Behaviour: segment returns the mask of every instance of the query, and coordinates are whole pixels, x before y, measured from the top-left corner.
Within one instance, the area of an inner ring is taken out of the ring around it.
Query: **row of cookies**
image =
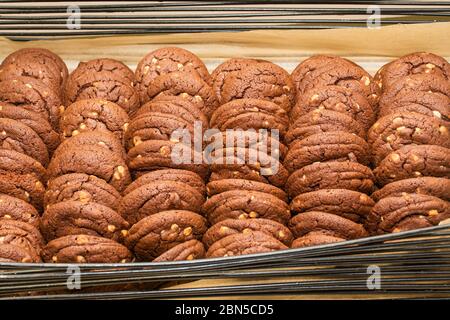
[[[372,234],[397,232],[432,226],[443,223],[450,218],[450,141],[448,132],[450,124],[450,64],[443,58],[430,53],[413,53],[394,60],[381,68],[373,78],[382,91],[379,106],[379,118],[369,131],[368,140],[372,148],[372,156],[375,168],[374,172],[379,188],[372,196],[376,203],[369,218],[368,229]]]
[[[41,262],[41,255],[45,242],[39,230],[40,218],[43,208],[43,201],[47,176],[46,167],[52,154],[58,145],[60,140],[58,132],[59,126],[59,115],[62,110],[61,93],[68,74],[67,68],[63,61],[56,55],[46,49],[23,49],[15,52],[6,57],[0,67],[0,228],[0,261],[9,262]]]
[[[361,67],[346,59],[333,56],[316,55],[309,58],[300,63],[291,74],[297,90],[297,101],[290,114],[291,121],[286,140],[289,150],[284,161],[286,167],[290,173],[286,186],[286,190],[291,199],[290,209],[294,215],[289,224],[295,238],[292,247],[300,247],[330,243],[359,238],[369,235],[364,226],[374,203],[368,195],[374,190],[374,176],[370,168],[371,160],[370,148],[366,140],[367,131],[375,120],[377,103],[379,96],[378,88],[370,75]]]

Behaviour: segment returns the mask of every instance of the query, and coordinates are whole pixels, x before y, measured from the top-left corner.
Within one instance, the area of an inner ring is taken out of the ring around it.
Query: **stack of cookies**
[[[211,136],[212,146],[211,150],[205,149],[211,164],[211,174],[207,188],[209,198],[203,206],[203,211],[211,226],[203,238],[204,243],[208,248],[207,257],[220,257],[285,249],[289,247],[293,239],[292,234],[286,226],[290,218],[290,213],[287,196],[283,190],[288,174],[282,162],[287,150],[283,142],[289,124],[288,113],[292,107],[295,96],[294,86],[288,73],[280,67],[267,61],[247,59],[231,59],[218,66],[212,74],[213,88],[220,105],[211,116],[210,127],[217,129]]]
[[[49,179],[44,198],[45,211],[41,219],[41,232],[48,242],[43,252],[43,258],[46,262],[63,263],[124,263],[133,261],[133,254],[122,244],[128,234],[129,224],[118,212],[121,200],[121,194],[132,181],[126,162],[126,154],[124,144],[124,136],[129,124],[129,114],[133,114],[140,104],[134,86],[135,81],[133,72],[121,62],[110,59],[98,59],[87,62],[82,62],[70,75],[65,85],[64,98],[68,106],[62,115],[60,123],[60,137],[62,142],[54,153],[47,170]]]
[[[286,190],[291,199],[291,210],[295,215],[289,224],[295,238],[292,247],[300,247],[337,242],[366,236],[367,232],[363,226],[374,203],[368,195],[374,190],[374,176],[369,166],[371,162],[369,146],[365,140],[367,131],[374,121],[379,92],[371,76],[359,66],[348,60],[339,57],[318,55],[307,59],[298,65],[291,75],[297,90],[297,101],[290,114],[291,123],[285,139],[289,148],[284,163],[290,174],[286,184]]]
[[[450,113],[450,64],[443,58],[430,53],[413,53],[393,61],[382,67],[375,76],[375,81],[382,90],[379,106],[379,118],[369,131],[368,140],[372,148],[372,155],[375,167],[374,172],[379,189],[372,196],[377,203],[373,208],[368,224],[369,231],[374,234],[397,232],[447,223],[450,216],[450,157],[450,141],[449,137]]]
[[[31,48],[17,51],[7,56],[0,66],[0,261],[13,262],[40,262],[44,241],[38,229],[40,217],[43,209],[43,200],[47,175],[46,169],[51,155],[59,143],[59,118],[61,107],[61,90],[68,73],[66,65],[58,56],[48,50]]]
[[[199,214],[206,197],[205,180],[208,176],[208,166],[202,162],[202,142],[196,143],[195,137],[202,138],[203,132],[208,126],[208,117],[217,105],[210,83],[210,75],[202,61],[191,52],[177,48],[163,48],[147,54],[137,66],[136,73],[138,94],[142,105],[132,117],[125,138],[125,144],[128,151],[128,163],[136,179],[124,192],[119,212],[132,226],[126,239],[126,243],[140,261],[163,261],[190,260],[204,257],[206,251],[200,240],[207,228],[206,218]],[[176,148],[182,149],[178,154]]]

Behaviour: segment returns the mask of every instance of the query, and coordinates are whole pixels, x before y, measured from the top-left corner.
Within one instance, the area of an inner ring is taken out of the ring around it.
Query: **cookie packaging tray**
[[[300,299],[305,298],[403,298],[448,297],[450,293],[450,224],[434,227],[306,248],[233,257],[164,263],[94,264],[24,264],[0,263],[0,298],[29,299],[67,299],[76,298],[99,299],[160,298],[260,298]],[[101,38],[43,40],[31,42],[17,42],[4,38],[0,39],[0,55],[2,59],[12,51],[25,47],[41,47],[49,49],[62,56],[71,70],[81,61],[103,56],[121,60],[134,69],[138,60],[148,52],[164,46],[180,46],[197,54],[211,70],[225,59],[236,56],[267,59],[280,65],[290,72],[302,59],[316,53],[333,54],[351,58],[373,74],[379,67],[393,58],[415,51],[430,51],[450,59],[450,45],[448,38],[450,23],[389,26],[380,29],[314,30],[274,30],[245,32],[124,36]],[[77,267],[82,273],[83,290],[67,291],[67,270]],[[118,290],[116,285],[140,283],[143,289],[131,288]],[[376,277],[380,269],[383,273],[381,284]]]

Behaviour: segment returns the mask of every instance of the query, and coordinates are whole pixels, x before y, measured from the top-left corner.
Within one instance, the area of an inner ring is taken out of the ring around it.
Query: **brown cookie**
[[[26,249],[20,246],[19,246],[12,244],[0,244],[0,262],[9,263],[17,263],[15,262],[23,263],[27,263],[38,262],[33,260],[33,257],[31,253]]]
[[[66,65],[62,59],[58,55],[47,49],[41,48],[24,48],[15,51],[7,56],[2,62],[2,66],[12,63],[15,63],[16,60],[24,56],[31,59],[35,57],[39,57],[44,56],[52,60],[57,65],[63,79],[64,81],[68,75],[68,70]]]
[[[364,139],[366,134],[364,128],[357,122],[350,117],[342,113],[335,111],[323,109],[315,109],[307,114],[298,118],[296,121],[291,124],[287,133],[285,136],[285,141],[288,145],[297,140],[301,140],[311,135],[321,133],[333,131],[345,131],[359,136]]]
[[[284,166],[291,172],[316,162],[337,161],[349,161],[358,162],[367,166],[370,164],[370,149],[365,140],[353,134],[341,131],[328,132],[312,135],[302,140],[298,140],[291,144],[287,155],[284,161]]]
[[[105,206],[95,203],[85,203],[78,201],[69,200],[51,205],[46,209],[41,219],[41,223],[40,227],[43,234],[47,241],[68,235],[77,235],[82,234],[105,237],[117,241],[122,240],[127,233],[129,225],[117,212]]]
[[[53,157],[48,167],[48,173],[50,178],[54,178],[65,174],[77,172],[96,176],[106,181],[120,192],[125,189],[127,185],[131,182],[131,177],[125,162],[120,154],[116,154],[101,146],[87,145],[83,145],[76,148],[70,148],[63,152],[57,157]]]
[[[203,236],[203,242],[208,248],[214,243],[232,234],[245,233],[255,231],[259,231],[269,235],[281,242],[287,246],[289,246],[293,240],[293,236],[290,230],[285,226],[275,221],[267,219],[248,219],[244,220],[236,219],[227,219],[213,225]]]
[[[128,155],[128,164],[130,169],[139,172],[152,171],[158,169],[170,168],[175,169],[182,169],[192,171],[198,174],[205,180],[208,176],[209,171],[207,165],[203,161],[203,154],[200,152],[188,147],[185,147],[180,143],[162,140],[147,140],[129,150]]]
[[[443,178],[429,177],[420,177],[416,178],[404,179],[390,183],[386,185],[381,189],[374,192],[371,196],[375,201],[379,201],[381,199],[386,197],[390,197],[401,196],[406,193],[413,193],[436,196],[437,197],[450,202],[450,179]]]
[[[53,152],[59,144],[60,140],[58,133],[54,131],[50,124],[42,117],[37,113],[6,103],[0,103],[0,118],[7,118],[18,121],[32,129],[42,140],[45,144],[50,154],[54,153]]]
[[[435,77],[442,77],[448,81],[450,78],[450,64],[444,58],[432,53],[422,52],[417,52],[406,55],[389,63],[379,70],[375,78],[377,81],[378,86],[384,90],[389,90],[392,84],[401,79],[411,75],[420,74],[429,74]]]
[[[126,158],[126,154],[121,140],[118,139],[115,135],[108,131],[86,131],[81,133],[74,135],[68,139],[64,140],[54,152],[53,157],[58,157],[65,152],[70,149],[77,148],[81,146],[94,146],[101,147],[111,152],[116,155],[120,156],[124,159]]]
[[[70,200],[79,201],[83,203],[94,202],[108,207],[114,210],[118,209],[121,199],[121,194],[104,180],[92,175],[81,173],[73,173],[71,174],[66,174],[53,179],[48,182],[48,186],[44,196],[44,203],[45,207],[61,202]]]
[[[252,129],[257,130],[261,129],[272,130],[278,130],[279,136],[283,137],[287,130],[289,123],[289,119],[286,111],[276,104],[268,101],[257,99],[237,99],[222,105],[214,111],[211,117],[210,124],[210,128],[217,128],[221,131],[224,131],[228,129],[240,129],[245,130]]]
[[[87,100],[80,100],[68,106],[66,110],[62,116],[60,125],[63,138],[67,138],[75,135],[81,132],[88,131],[105,131],[113,133],[121,142],[129,124],[129,119],[127,113],[118,105],[112,102],[101,99],[89,99]]]
[[[368,236],[367,232],[361,224],[356,223],[351,220],[347,219],[335,214],[317,211],[307,211],[309,212],[304,212],[297,215],[292,218],[289,223],[289,227],[296,238],[302,237],[312,232],[321,232],[327,235],[349,240]]]
[[[311,232],[306,235],[296,239],[293,242],[291,248],[301,248],[313,246],[331,244],[344,241],[347,239],[326,234],[320,231],[314,231],[316,232]]]
[[[206,258],[212,258],[233,256],[268,252],[287,249],[285,245],[273,237],[262,232],[254,231],[244,233],[239,233],[233,234],[221,239],[213,244],[208,250],[206,254]]]
[[[43,166],[47,166],[49,159],[48,149],[38,134],[29,127],[19,121],[5,118],[0,118],[0,148],[9,150],[13,150],[27,155],[40,162]]]
[[[149,112],[140,115],[132,119],[125,135],[125,145],[127,149],[131,149],[144,141],[151,140],[167,140],[175,142],[179,142],[181,140],[178,136],[182,136],[185,130],[189,135],[189,141],[194,142],[195,137],[193,124],[184,120],[183,118],[171,114],[156,112]],[[202,137],[202,132],[199,133]]]
[[[123,194],[126,195],[131,192],[144,185],[158,181],[168,181],[181,182],[187,184],[197,190],[202,196],[206,197],[206,189],[205,184],[201,177],[197,174],[191,171],[178,169],[161,169],[144,174],[131,183],[124,191]]]
[[[19,221],[27,223],[35,227],[39,227],[39,214],[35,208],[31,205],[25,201],[15,197],[9,196],[5,194],[0,194],[0,219],[10,219],[15,221]]]
[[[336,162],[333,161],[329,162],[320,162],[311,164],[293,172],[289,177],[286,183],[286,190],[289,196],[292,198],[300,194],[321,189],[332,189],[336,188],[352,190],[370,194],[373,190],[374,184],[374,177],[371,169],[356,162],[348,161]]]
[[[424,176],[441,177],[450,178],[450,149],[438,146],[430,145],[407,145],[391,153],[382,160],[373,172],[379,185],[384,185],[399,180]]]
[[[41,116],[51,124],[54,130],[58,131],[59,125],[59,120],[60,116],[64,110],[64,108],[57,92],[54,91],[38,80],[30,77],[17,77],[5,80],[0,82],[0,101],[11,104],[24,109],[38,113]]]
[[[32,158],[26,155],[16,151],[4,149],[0,149],[0,173],[11,173],[23,175],[32,175],[36,177],[39,181],[43,182],[43,183],[47,181],[47,174],[46,170],[39,162]]]
[[[149,98],[151,100],[157,97],[179,96],[194,104],[197,107],[209,118],[214,110],[218,107],[218,102],[212,89],[207,82],[201,78],[198,74],[184,71],[176,71],[169,73],[160,75],[153,80],[152,85],[147,88],[146,94]]]
[[[343,189],[323,189],[317,191],[301,194],[294,198],[291,203],[291,209],[293,213],[301,214],[312,211],[316,211],[334,214],[357,223],[361,223],[365,221],[375,203],[370,197],[360,192]]]
[[[194,104],[185,99],[180,96],[164,96],[162,95],[155,98],[151,101],[141,106],[134,116],[137,117],[145,113],[152,112],[157,112],[161,113],[174,115],[179,117],[183,119],[189,123],[193,124],[197,121],[202,123],[202,127],[206,129],[209,127],[209,122],[204,113]]]
[[[133,261],[133,254],[124,246],[112,240],[106,238],[89,235],[70,235],[51,240],[45,247],[43,253],[43,259],[46,262],[61,263],[128,263]]]
[[[210,153],[205,153],[205,158],[210,164],[211,172],[210,181],[225,179],[244,179],[268,183],[272,184],[277,187],[284,187],[289,174],[286,169],[277,158],[270,156],[265,152],[249,148],[244,148],[237,147],[233,148],[227,148],[214,150]]]
[[[6,244],[10,244],[15,245],[22,247],[28,251],[32,257],[33,262],[41,262],[41,252],[44,245],[44,240],[38,229],[36,227],[25,222],[9,219],[0,219],[0,245]]]
[[[35,175],[29,174],[18,174],[9,172],[0,173],[0,193],[8,195],[14,197],[18,198],[29,203],[33,206],[41,213],[43,206],[43,200],[45,189],[43,184]]]
[[[399,197],[387,197],[382,199],[376,203],[368,217],[366,226],[369,231],[380,234],[385,233],[405,231],[418,228],[438,225],[442,221],[446,220],[450,218],[450,204],[446,201],[433,196],[420,194],[405,194]],[[415,218],[413,224],[411,221],[405,222],[405,220]]]
[[[158,76],[178,71],[183,71],[197,75],[209,84],[211,80],[209,73],[205,65],[196,55],[185,49],[174,47],[164,47],[151,52],[141,59],[136,69],[137,89],[139,93],[142,104],[152,99],[147,94],[147,88],[153,86],[153,82]]]
[[[397,150],[406,145],[413,144],[422,145],[420,144],[437,145],[450,148],[450,141],[448,132],[449,128],[448,124],[434,117],[430,117],[412,112],[410,113],[404,112],[402,113],[394,113],[381,118],[373,125],[368,134],[368,142],[372,147],[373,160],[377,166],[389,153]]]
[[[327,86],[323,87],[315,87],[309,90],[299,97],[296,104],[291,111],[290,115],[294,122],[299,117],[307,113],[316,109],[323,109],[336,111],[347,115],[361,124],[364,129],[368,130],[375,120],[375,113],[365,97],[356,91],[340,86]]]
[[[220,193],[233,190],[250,191],[258,191],[266,193],[274,196],[285,202],[289,202],[286,193],[281,189],[276,187],[269,184],[256,181],[241,179],[223,179],[221,180],[211,181],[207,184],[206,189],[209,197],[213,196]]]
[[[266,193],[257,191],[251,191],[231,190],[212,196],[203,204],[202,211],[212,225],[227,219],[254,219],[258,218],[269,219],[284,224],[290,219],[290,213],[289,206],[283,201],[276,197]]]
[[[194,240],[189,240],[175,246],[162,254],[158,257],[153,260],[153,262],[162,262],[177,261],[190,260],[201,259],[205,257],[206,252],[203,243],[197,240],[193,239]]]
[[[195,212],[199,212],[205,200],[203,196],[194,188],[183,182],[165,181],[153,181],[137,188],[124,196],[121,203],[118,211],[130,224],[134,224],[146,217],[162,211],[171,210],[187,210]]]
[[[120,78],[129,83],[129,85],[133,88],[136,82],[134,72],[127,66],[122,62],[114,59],[106,58],[98,58],[100,59],[95,59],[85,62],[84,61],[80,62],[73,72],[70,74],[71,80],[76,79],[90,73],[97,73],[101,72],[114,78]]]
[[[207,228],[205,219],[201,216],[193,212],[182,210],[171,210],[157,213],[141,220],[132,226],[126,239],[126,244],[135,254],[138,259],[142,261],[149,261],[153,260],[165,252],[182,243],[189,240],[201,238]]]
[[[287,112],[289,112],[295,102],[295,97],[296,91],[290,75],[282,68],[270,62],[262,62],[258,63],[252,63],[247,66],[238,72],[230,72],[223,80],[220,97],[221,97],[220,103],[224,104],[236,99],[249,98],[267,100],[277,104]]]

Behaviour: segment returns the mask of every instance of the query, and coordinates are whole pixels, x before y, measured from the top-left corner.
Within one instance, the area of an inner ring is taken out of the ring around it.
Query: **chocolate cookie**
[[[259,218],[270,219],[285,225],[290,218],[290,213],[289,206],[283,201],[274,196],[263,192],[255,191],[251,191],[231,190],[212,196],[203,204],[202,211],[212,225],[227,219],[254,219]]]
[[[153,86],[153,82],[158,76],[178,71],[183,71],[197,75],[209,84],[211,80],[209,73],[203,62],[194,54],[184,49],[175,47],[164,47],[151,52],[141,59],[136,69],[137,89],[140,95],[141,103],[142,104],[152,99],[146,94],[147,88]]]
[[[367,219],[367,229],[373,233],[379,233],[377,234],[404,231],[422,227],[438,225],[440,222],[450,218],[450,204],[446,201],[433,196],[420,194],[406,194],[399,197],[387,197],[382,199],[376,203]],[[405,219],[416,218],[414,223],[405,223]],[[424,222],[420,223],[421,220],[425,220]]]
[[[211,172],[210,181],[225,179],[244,179],[268,183],[278,187],[284,187],[289,174],[286,169],[277,158],[268,155],[267,153],[249,148],[243,148],[237,147],[235,148],[227,148],[215,150],[209,154],[204,154],[209,164],[210,163]]]
[[[9,196],[5,194],[0,194],[0,219],[10,219],[15,221],[19,221],[27,223],[35,227],[39,227],[39,214],[35,208],[31,205],[25,201],[15,197]]]
[[[257,99],[237,99],[224,104],[215,110],[211,117],[210,124],[210,128],[217,128],[221,131],[224,131],[228,129],[240,129],[244,130],[253,129],[257,130],[261,129],[272,130],[278,130],[280,136],[283,137],[287,130],[289,123],[289,119],[286,111],[273,102]]]
[[[259,231],[271,236],[289,247],[293,240],[293,236],[290,230],[283,225],[275,221],[267,219],[249,219],[245,220],[235,219],[227,219],[213,225],[203,236],[203,242],[208,248],[214,243],[232,234],[245,233],[255,231]]]
[[[406,145],[413,144],[422,145],[420,144],[437,145],[450,148],[450,142],[448,130],[448,124],[434,117],[430,117],[411,112],[411,113],[403,112],[405,113],[394,113],[381,118],[373,125],[368,134],[368,142],[372,147],[372,152],[375,164],[378,165],[390,152],[395,151]]]
[[[118,209],[121,199],[121,194],[104,180],[92,175],[81,173],[73,173],[71,174],[66,174],[53,179],[48,182],[48,186],[44,196],[44,203],[45,207],[61,202],[70,200],[79,201],[83,203],[94,202],[108,207],[114,210]]]
[[[239,72],[231,72],[223,79],[223,83],[221,89],[221,98],[220,103],[224,104],[236,99],[249,98],[267,100],[277,104],[287,112],[289,112],[295,102],[295,97],[296,91],[290,75],[282,68],[270,62],[251,63]]]
[[[371,196],[375,201],[379,201],[381,199],[386,197],[390,197],[401,196],[406,193],[413,193],[436,196],[437,197],[450,202],[450,179],[443,178],[429,177],[420,177],[416,178],[405,179],[393,182],[386,185],[381,189],[374,192]]]
[[[375,78],[379,87],[385,90],[389,90],[392,84],[401,79],[411,75],[420,74],[428,74],[448,80],[450,79],[450,65],[444,58],[431,53],[423,52],[411,53],[389,63],[379,70]]]
[[[195,138],[194,129],[194,125],[175,115],[156,112],[148,112],[136,117],[132,119],[125,135],[125,145],[127,149],[131,149],[132,147],[136,146],[144,141],[151,140],[169,140],[175,142],[179,142],[179,137],[172,135],[174,132],[181,136],[185,131],[189,134],[190,140],[193,144]],[[200,133],[201,137],[203,135],[201,131]]]
[[[180,96],[163,96],[163,95],[155,98],[151,101],[145,104],[139,108],[135,115],[137,117],[143,114],[150,112],[157,112],[161,113],[174,115],[179,117],[183,119],[189,123],[193,124],[197,121],[202,123],[202,127],[206,129],[209,127],[209,122],[204,113],[194,104],[185,99]]]
[[[403,106],[404,97],[407,96],[414,97],[421,93],[428,93],[430,97],[436,96],[436,97],[441,99],[450,97],[450,82],[442,77],[437,77],[431,74],[414,74],[401,79],[391,84],[388,90],[383,92],[383,94],[380,99],[380,108],[394,108],[398,106],[397,101],[398,99]]]
[[[112,240],[106,238],[89,235],[69,235],[50,241],[45,247],[43,251],[43,259],[45,262],[62,263],[125,263],[132,262],[133,258],[132,253],[124,246]]]
[[[96,176],[106,181],[120,192],[131,182],[131,177],[127,167],[121,155],[112,152],[101,146],[87,145],[84,145],[68,149],[57,157],[53,157],[48,167],[48,173],[50,178],[54,178],[65,174],[77,172]]]
[[[138,259],[142,261],[150,261],[183,242],[194,239],[200,239],[207,228],[205,219],[201,216],[193,212],[182,210],[172,210],[157,213],[141,220],[132,226],[126,239],[126,244],[135,254]]]
[[[4,149],[0,149],[0,174],[7,173],[11,173],[23,175],[32,175],[36,177],[38,181],[45,182],[47,181],[47,174],[46,170],[39,162],[28,156],[17,151]]]
[[[249,232],[233,234],[224,238],[223,238],[211,245],[206,254],[206,258],[212,258],[233,256],[268,252],[287,249],[285,245],[273,237],[262,232],[254,231]]]
[[[220,102],[221,98],[221,92],[223,87],[224,79],[231,73],[238,73],[250,65],[257,63],[268,63],[268,61],[259,59],[239,58],[231,58],[217,66],[211,74],[212,82],[212,86],[217,97]]]
[[[312,135],[302,140],[296,141],[290,145],[289,151],[284,161],[284,166],[291,172],[316,162],[337,161],[349,161],[358,162],[365,165],[369,165],[370,161],[370,149],[365,140],[353,134],[341,131],[336,131]]]
[[[213,196],[220,193],[233,190],[250,191],[258,191],[266,193],[276,197],[285,202],[289,202],[286,193],[281,189],[266,183],[263,183],[256,181],[241,179],[223,179],[221,180],[211,181],[207,184],[206,189],[209,197]]]
[[[69,200],[51,205],[46,209],[41,219],[41,230],[47,241],[68,235],[77,235],[82,234],[105,237],[117,241],[122,240],[127,233],[129,225],[117,212],[105,206],[95,203],[85,203],[78,201]]]
[[[69,77],[65,87],[65,102],[67,106],[79,100],[90,99],[96,98],[97,99],[107,100],[115,103],[121,107],[131,116],[136,111],[139,106],[139,98],[137,93],[129,81],[129,80],[108,71],[102,71],[87,73],[77,74],[76,69]]]
[[[50,59],[57,65],[63,79],[64,81],[68,75],[68,70],[66,65],[62,59],[57,55],[49,50],[42,48],[24,48],[15,51],[7,56],[2,62],[2,66],[12,63],[13,65],[18,58],[25,57],[32,59],[35,57],[39,57],[44,56]]]
[[[309,192],[321,189],[327,189],[334,188],[347,189],[367,193],[372,193],[374,185],[374,177],[372,171],[367,167],[356,162],[348,161],[336,162],[332,161],[322,163],[320,162],[311,164],[293,172],[289,177],[286,183],[286,191],[291,198],[303,193]]]
[[[296,104],[291,111],[291,118],[295,121],[298,117],[316,109],[323,109],[336,111],[347,115],[361,124],[364,129],[368,130],[375,120],[375,114],[371,106],[363,95],[357,92],[342,86],[327,86],[323,87],[315,87],[309,90],[299,97]]]
[[[94,146],[101,147],[111,152],[116,155],[120,156],[124,159],[126,158],[126,154],[121,141],[114,135],[110,132],[106,131],[86,131],[81,133],[74,135],[68,139],[64,140],[60,145],[55,151],[53,157],[58,157],[64,153],[68,150],[82,146]]]
[[[73,72],[70,75],[71,80],[78,79],[76,78],[82,77],[86,74],[99,73],[103,73],[106,75],[110,75],[111,78],[118,78],[122,79],[126,82],[133,88],[136,82],[134,72],[127,66],[122,62],[114,59],[106,58],[98,58],[100,59],[95,59],[85,62],[84,61],[80,62]]]
[[[179,261],[188,260],[201,259],[205,257],[206,252],[203,243],[197,240],[193,239],[194,240],[189,240],[175,246],[159,256],[152,261],[155,262],[160,262]]]
[[[41,262],[41,251],[44,245],[44,240],[38,229],[36,227],[25,222],[8,219],[0,219],[0,245],[7,244],[11,244],[16,245],[22,247],[27,250],[30,254],[34,262]]]
[[[306,235],[296,239],[293,242],[291,248],[300,248],[313,246],[330,244],[344,241],[347,239],[329,235],[319,231],[314,231],[316,232],[311,232]]]
[[[30,127],[16,120],[4,118],[0,118],[0,148],[9,150],[13,150],[27,155],[40,162],[44,166],[48,165],[49,157],[47,147],[37,133],[33,131]]]
[[[0,244],[0,262],[11,263],[17,263],[15,262],[23,263],[27,263],[38,262],[33,260],[33,257],[31,253],[23,247],[12,244]]]
[[[289,227],[293,234],[297,238],[302,237],[312,232],[321,232],[327,235],[349,240],[368,236],[367,232],[361,224],[356,223],[351,220],[347,219],[335,214],[317,211],[307,211],[309,212],[304,212],[297,215],[292,218],[289,223]]]
[[[205,200],[203,196],[194,188],[183,182],[165,181],[154,181],[137,188],[124,196],[119,208],[119,212],[130,224],[134,224],[146,217],[162,211],[171,210],[187,210],[196,212],[200,211],[201,207]]]
[[[343,58],[337,56],[327,55],[314,55],[309,57],[298,64],[291,74],[292,79],[298,92],[299,92],[303,86],[302,82],[305,76],[309,74],[317,69],[326,65],[330,67],[333,65],[339,64],[339,62],[344,63],[351,62]],[[328,64],[329,62],[333,62],[333,64]]]
[[[438,146],[430,145],[407,145],[391,153],[382,160],[373,172],[379,185],[382,185],[399,180],[423,176],[442,177],[450,178],[450,149]]]
[[[59,125],[59,120],[60,116],[64,110],[64,108],[57,92],[53,91],[40,81],[30,77],[16,77],[12,79],[8,79],[0,82],[0,101],[5,102],[30,111],[36,112],[51,124],[54,130],[58,131]]]
[[[350,117],[342,113],[324,109],[315,109],[307,114],[298,118],[296,121],[291,124],[287,133],[285,136],[285,141],[288,145],[297,140],[301,140],[311,135],[321,133],[333,131],[345,131],[356,135],[364,139],[366,134],[363,127],[357,122]]]
[[[280,141],[280,136],[269,131],[259,130],[258,131],[250,129],[248,130],[234,129],[230,129],[223,132],[213,132],[210,134],[205,134],[204,140],[206,141],[207,145],[205,148],[205,155],[212,153],[215,149],[235,147],[247,148],[259,151],[260,152],[266,153],[270,156],[277,159],[284,159],[289,149]]]
[[[81,100],[69,105],[62,117],[60,126],[64,138],[70,137],[84,131],[107,131],[113,133],[121,142],[129,124],[129,119],[127,113],[118,105],[110,101],[99,99],[89,99],[87,100]]]
[[[208,166],[203,161],[203,154],[189,147],[185,147],[180,143],[162,140],[148,140],[132,148],[128,153],[128,164],[130,169],[140,172],[151,171],[157,169],[171,168],[174,169],[182,169],[192,171],[198,174],[205,180],[208,175]]]
[[[29,203],[33,206],[41,213],[43,206],[43,200],[45,189],[43,184],[35,175],[29,174],[18,174],[9,172],[0,173],[0,192],[7,195],[18,198]]]
[[[317,191],[301,194],[294,198],[291,203],[291,210],[295,213],[301,214],[312,211],[316,211],[334,214],[357,223],[361,223],[365,221],[375,203],[370,197],[362,193],[344,189],[323,189]]]
[[[214,110],[218,107],[218,102],[212,89],[198,74],[184,71],[177,71],[166,74],[163,74],[154,79],[151,86],[147,88],[146,94],[150,100],[158,97],[179,96],[194,104],[197,107],[209,118]]]
[[[205,184],[201,177],[197,174],[191,171],[184,170],[178,169],[161,169],[144,174],[134,181],[124,190],[123,194],[126,195],[131,192],[144,185],[158,181],[168,181],[181,182],[187,184],[191,187],[197,190],[202,196],[206,197],[206,189]]]
[[[52,154],[55,149],[59,145],[60,139],[58,134],[45,119],[38,114],[32,111],[27,110],[7,103],[0,103],[0,118],[7,118],[18,121],[32,129],[42,140],[45,144],[50,154]]]

